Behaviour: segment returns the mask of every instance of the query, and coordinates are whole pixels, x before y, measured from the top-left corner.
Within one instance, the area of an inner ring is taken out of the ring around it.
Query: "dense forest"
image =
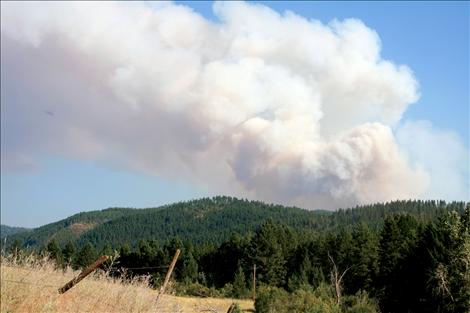
[[[139,233],[143,236],[135,243],[108,242],[99,247],[90,235],[63,244],[52,238],[41,250],[57,261],[58,266],[71,266],[78,269],[90,263],[100,254],[110,255],[112,261],[104,267],[113,275],[129,278],[139,275],[150,275],[153,287],[159,287],[176,248],[183,251],[175,269],[173,290],[180,294],[203,296],[227,296],[241,298],[251,297],[253,292],[253,273],[256,265],[256,312],[381,312],[385,313],[418,312],[447,312],[470,313],[470,204],[427,201],[404,201],[374,205],[331,213],[303,211],[224,197],[182,203],[174,205],[175,215],[163,208],[151,212],[166,222],[167,227],[173,226],[173,232],[163,240],[158,234]],[[116,229],[128,235],[130,228],[148,229],[144,220],[142,212],[128,216],[129,225],[126,229],[121,217],[101,224],[88,233],[98,232],[112,241],[114,237],[106,237],[107,230]],[[211,227],[217,232],[233,223],[250,225],[222,239],[210,235]],[[257,212],[263,216],[262,209],[267,209],[271,215],[256,226],[251,217],[244,220],[243,212]],[[194,217],[186,225],[173,224],[177,216],[186,212]],[[193,231],[203,231],[209,234],[194,234],[195,241],[191,240],[191,234],[183,232],[185,227]],[[205,217],[206,228],[196,228],[195,223]],[[21,244],[18,240],[9,250],[16,254]],[[213,219],[206,218],[216,211],[224,211],[229,210]],[[115,222],[120,227],[111,228]],[[219,203],[231,203],[224,206]],[[139,227],[141,221],[145,226]]]
[[[21,233],[23,233],[29,230],[29,229],[21,227],[13,227],[1,224],[0,227],[0,238],[2,238],[16,234]]]
[[[219,244],[229,239],[233,233],[244,235],[254,231],[267,219],[282,223],[297,230],[322,232],[331,230],[335,231],[361,223],[365,224],[373,230],[377,230],[388,215],[399,213],[407,213],[422,221],[430,221],[443,212],[450,210],[461,210],[463,203],[446,203],[442,201],[398,201],[382,204],[376,204],[347,209],[342,209],[334,212],[317,210],[311,211],[293,207],[269,204],[257,201],[251,201],[229,197],[220,196],[216,197],[177,203],[156,208],[141,209],[113,208],[97,211],[79,213],[63,220],[36,228],[30,231],[16,234],[8,237],[7,246],[16,242],[23,246],[36,249],[43,247],[53,238],[62,246],[70,240],[80,247],[89,242],[98,250],[109,244],[114,247],[126,244],[134,246],[141,240],[157,240],[161,243],[174,237],[190,241],[194,244],[213,243]]]

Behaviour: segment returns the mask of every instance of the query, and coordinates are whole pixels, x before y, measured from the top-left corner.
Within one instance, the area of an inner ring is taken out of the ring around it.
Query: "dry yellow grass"
[[[147,287],[147,280],[137,280],[127,283],[109,277],[103,274],[91,275],[63,295],[58,294],[57,289],[79,273],[68,270],[64,272],[55,270],[50,262],[30,262],[20,266],[11,262],[2,261],[1,268],[1,312],[120,312],[147,312],[172,313],[183,312],[187,313],[198,312],[226,312],[231,303],[237,302],[243,310],[253,311],[253,302],[248,300],[180,297],[165,294],[161,297],[157,308],[155,300],[158,292]]]

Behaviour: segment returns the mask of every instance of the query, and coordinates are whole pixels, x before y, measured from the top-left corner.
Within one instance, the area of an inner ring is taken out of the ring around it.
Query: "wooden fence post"
[[[171,263],[167,273],[163,284],[157,296],[156,302],[158,303],[160,296],[164,293],[166,286],[168,283],[175,265],[180,253],[180,249],[177,249],[175,253],[174,257]]]
[[[77,284],[83,279],[95,270],[103,263],[108,259],[108,256],[103,255],[105,256],[102,256],[92,264],[90,265],[86,268],[76,277],[71,280],[66,284],[58,290],[61,295]]]
[[[236,307],[235,303],[232,303],[228,309],[227,313],[233,313]]]
[[[257,300],[256,299],[256,264],[254,264],[253,269],[253,301]]]

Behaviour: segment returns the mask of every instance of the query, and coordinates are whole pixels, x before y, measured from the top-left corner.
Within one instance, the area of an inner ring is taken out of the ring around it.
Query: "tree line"
[[[374,218],[376,206],[362,208],[360,215],[347,210],[337,212],[333,221],[329,220],[325,227],[292,227],[286,215],[286,221],[268,218],[256,229],[243,234],[235,233],[222,242],[214,239],[201,242],[175,236],[162,241],[159,237],[142,239],[134,244],[117,244],[105,243],[99,246],[86,242],[69,241],[65,243],[52,239],[41,250],[55,260],[59,268],[70,266],[77,269],[87,266],[100,255],[112,255],[113,262],[105,265],[111,274],[129,279],[141,275],[149,275],[152,287],[160,287],[168,266],[177,248],[182,251],[174,272],[173,290],[180,294],[199,296],[226,296],[238,298],[252,297],[253,268],[256,264],[257,312],[379,312],[388,313],[411,312],[446,312],[469,313],[470,306],[470,204],[460,203],[446,204],[442,202],[403,201],[382,205],[390,210],[384,219]],[[14,253],[23,246],[17,241],[8,248]],[[323,218],[329,219],[326,212]]]
[[[244,235],[234,234],[221,244],[208,242],[195,245],[190,241],[174,237],[164,242],[156,240],[140,240],[134,247],[127,244],[114,247],[106,243],[99,251],[89,242],[79,248],[71,241],[62,246],[52,239],[44,249],[60,266],[71,266],[76,269],[86,266],[100,255],[120,255],[110,267],[112,275],[120,275],[129,278],[139,275],[150,275],[153,286],[157,287],[161,284],[174,252],[179,248],[182,252],[174,272],[175,290],[180,293],[201,296],[228,296],[240,298],[251,297],[252,291],[253,268],[255,264],[258,294],[256,304],[257,312],[379,312],[387,313],[410,312],[445,312],[468,313],[470,308],[470,204],[457,210],[443,212],[437,219],[424,221],[410,214],[395,214],[388,216],[380,227],[372,227],[362,222],[339,230],[319,231],[298,230],[269,218],[253,232]],[[312,307],[324,309],[313,311]]]

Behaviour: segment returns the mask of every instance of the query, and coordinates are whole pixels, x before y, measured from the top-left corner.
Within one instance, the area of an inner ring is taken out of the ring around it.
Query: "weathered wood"
[[[253,293],[253,301],[257,300],[256,299],[256,264],[254,264],[253,269],[253,289],[252,287]]]
[[[233,313],[236,307],[235,303],[232,303],[229,308],[227,312],[228,313]]]
[[[158,303],[160,296],[164,293],[166,286],[168,283],[170,279],[171,275],[176,263],[180,253],[180,249],[177,249],[175,253],[174,257],[171,263],[167,273],[163,284],[157,296],[156,302]]]
[[[79,275],[71,280],[66,284],[58,290],[60,294],[64,293],[80,282],[83,279],[95,270],[103,263],[108,259],[108,256],[101,256],[100,258],[83,270],[82,271]]]
[[[336,292],[337,304],[339,305],[341,304],[342,280],[344,276],[351,267],[349,267],[340,275],[338,268],[335,263],[334,260],[328,252],[328,256],[333,265],[333,268],[331,274],[331,280]]]

